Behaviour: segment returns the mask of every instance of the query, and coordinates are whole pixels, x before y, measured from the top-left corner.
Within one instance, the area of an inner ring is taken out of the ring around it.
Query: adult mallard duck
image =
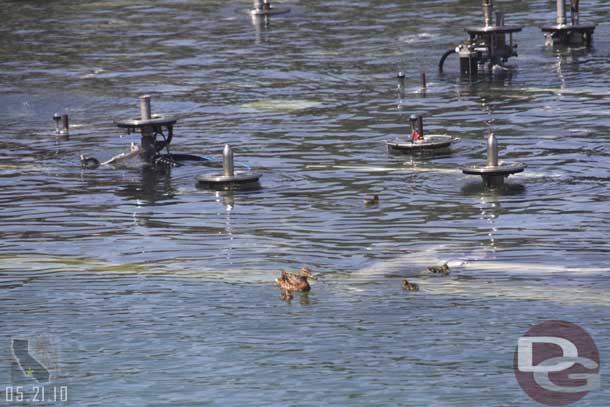
[[[427,270],[432,273],[436,274],[447,275],[449,274],[449,267],[446,263],[439,267],[428,267]]]
[[[308,292],[311,288],[307,278],[316,279],[311,271],[308,267],[303,267],[299,272],[295,273],[283,271],[280,277],[275,280],[277,284],[282,290],[291,292],[294,291]]]
[[[408,291],[419,291],[419,287],[418,284],[410,282],[406,279],[404,279],[402,283],[403,290],[404,289]]]

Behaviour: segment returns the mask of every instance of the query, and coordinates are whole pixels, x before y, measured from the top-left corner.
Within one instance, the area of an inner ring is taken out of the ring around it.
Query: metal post
[[[422,115],[418,115],[417,118],[417,123],[418,133],[421,139],[422,138],[423,140],[424,136],[424,132],[423,117]]]
[[[498,148],[497,139],[493,133],[491,133],[488,138],[487,153],[487,167],[498,167]]]
[[[262,10],[264,7],[264,1],[262,0],[254,0],[253,9],[254,13],[255,12]]]
[[[413,134],[414,134],[418,131],[417,129],[418,117],[414,114],[412,114],[409,119],[411,124],[411,135],[410,139],[412,143],[413,141]]]
[[[578,25],[579,23],[579,0],[571,0],[571,19],[572,25]]]
[[[399,89],[404,90],[405,86],[405,84],[406,76],[404,72],[399,72],[397,75],[398,80],[399,84]]]
[[[56,134],[60,134],[60,126],[61,116],[57,113],[56,112],[53,116],[53,119],[55,123],[56,129]]]
[[[566,0],[557,0],[557,24],[558,26],[562,26],[566,25],[565,1]]]
[[[59,133],[62,135],[67,135],[69,132],[69,116],[66,114],[65,114],[61,116],[61,119],[62,127]]]
[[[228,144],[224,146],[223,155],[223,166],[224,176],[234,177],[234,157],[233,152],[230,146]]]
[[[483,11],[484,17],[485,27],[489,27],[492,26],[493,6],[492,0],[483,0]]]
[[[144,96],[140,96],[140,108],[141,120],[150,120],[152,116],[151,109],[151,96],[149,95],[142,95]]]
[[[427,87],[427,81],[426,74],[425,72],[421,72],[421,86],[424,91]]]
[[[504,13],[500,12],[497,12],[496,15],[496,26],[504,26],[505,22],[505,17]]]
[[[154,128],[150,125],[145,125],[141,127],[141,150],[140,154],[143,160],[147,162],[152,163],[156,154],[156,149],[154,135],[153,136]],[[141,120],[149,120],[152,118],[151,105],[151,95],[144,95],[139,97],[140,103],[140,115]]]

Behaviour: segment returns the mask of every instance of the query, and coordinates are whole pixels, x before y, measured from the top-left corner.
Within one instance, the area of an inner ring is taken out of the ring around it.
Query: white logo
[[[533,373],[534,380],[541,387],[551,392],[564,393],[576,393],[587,392],[601,388],[601,377],[599,373],[578,373],[568,374],[568,378],[574,380],[586,380],[587,384],[579,386],[560,386],[552,382],[549,378],[549,373],[565,371],[577,363],[590,370],[595,370],[599,367],[598,363],[590,359],[578,356],[578,350],[575,344],[567,339],[549,336],[528,336],[519,338],[518,343],[518,370],[525,373]],[[559,346],[564,356],[551,358],[547,359],[534,366],[534,344],[551,344]]]

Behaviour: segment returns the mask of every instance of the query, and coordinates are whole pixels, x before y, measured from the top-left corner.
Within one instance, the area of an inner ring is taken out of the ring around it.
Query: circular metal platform
[[[258,182],[262,175],[261,173],[245,172],[241,172],[237,171],[234,176],[227,176],[223,174],[206,174],[198,176],[197,180],[199,184],[221,186],[235,184],[241,184]]]
[[[506,176],[517,173],[523,172],[527,166],[527,165],[521,163],[513,162],[502,162],[497,166],[477,165],[473,165],[461,168],[462,172],[469,175],[494,176]]]
[[[590,24],[582,24],[580,25],[564,25],[544,26],[540,28],[544,32],[583,32],[587,33],[595,31],[596,25]]]
[[[389,150],[394,151],[409,152],[413,152],[427,150],[435,150],[449,147],[453,143],[459,139],[446,135],[430,135],[428,136],[424,136],[424,140],[416,140],[412,142],[401,142],[397,140],[394,142],[386,141],[386,144]]]
[[[268,10],[263,9],[259,10],[250,10],[250,14],[253,16],[270,16],[275,15],[286,14],[290,12],[290,8],[282,7],[271,7],[271,9],[266,9]]]
[[[157,115],[153,115],[150,119],[144,120],[139,118],[119,120],[114,120],[115,125],[121,128],[140,128],[146,126],[172,126],[177,123],[177,119],[173,117],[168,117]]]
[[[475,27],[469,27],[464,30],[471,35],[474,34],[497,33],[513,33],[522,31],[522,27],[514,25],[504,25],[500,26]]]

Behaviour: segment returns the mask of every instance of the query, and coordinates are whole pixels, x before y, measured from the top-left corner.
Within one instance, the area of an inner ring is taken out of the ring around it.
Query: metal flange
[[[501,162],[498,166],[476,165],[472,165],[465,167],[461,169],[463,173],[469,175],[492,176],[508,176],[517,173],[523,172],[528,165],[516,162]]]
[[[122,128],[126,128],[134,130],[139,129],[146,126],[160,127],[165,126],[172,126],[177,123],[177,119],[173,117],[169,117],[158,115],[152,115],[151,119],[143,119],[139,118],[118,120],[114,120],[114,124],[118,127]]]
[[[522,172],[527,168],[525,164],[514,162],[500,162],[498,159],[498,144],[497,139],[492,132],[487,139],[487,162],[483,165],[472,165],[461,168],[463,173],[469,175],[477,175],[481,176],[486,187],[491,188],[498,188],[504,186],[504,179],[510,175]]]
[[[387,141],[386,144],[389,150],[393,151],[408,152],[420,152],[424,150],[438,150],[447,148],[458,139],[448,135],[427,135],[421,140],[415,140],[411,142],[398,142],[400,141],[393,142]]]
[[[239,172],[234,171],[234,157],[232,149],[229,145],[225,145],[223,152],[223,174],[206,174],[198,176],[197,180],[200,185],[211,187],[218,187],[225,188],[234,185],[252,184],[258,182],[262,175],[261,173],[238,171]]]
[[[229,175],[219,174],[201,175],[197,177],[198,184],[217,185],[222,186],[222,185],[251,183],[258,182],[263,175],[259,173],[243,172],[237,171],[231,176]]]

